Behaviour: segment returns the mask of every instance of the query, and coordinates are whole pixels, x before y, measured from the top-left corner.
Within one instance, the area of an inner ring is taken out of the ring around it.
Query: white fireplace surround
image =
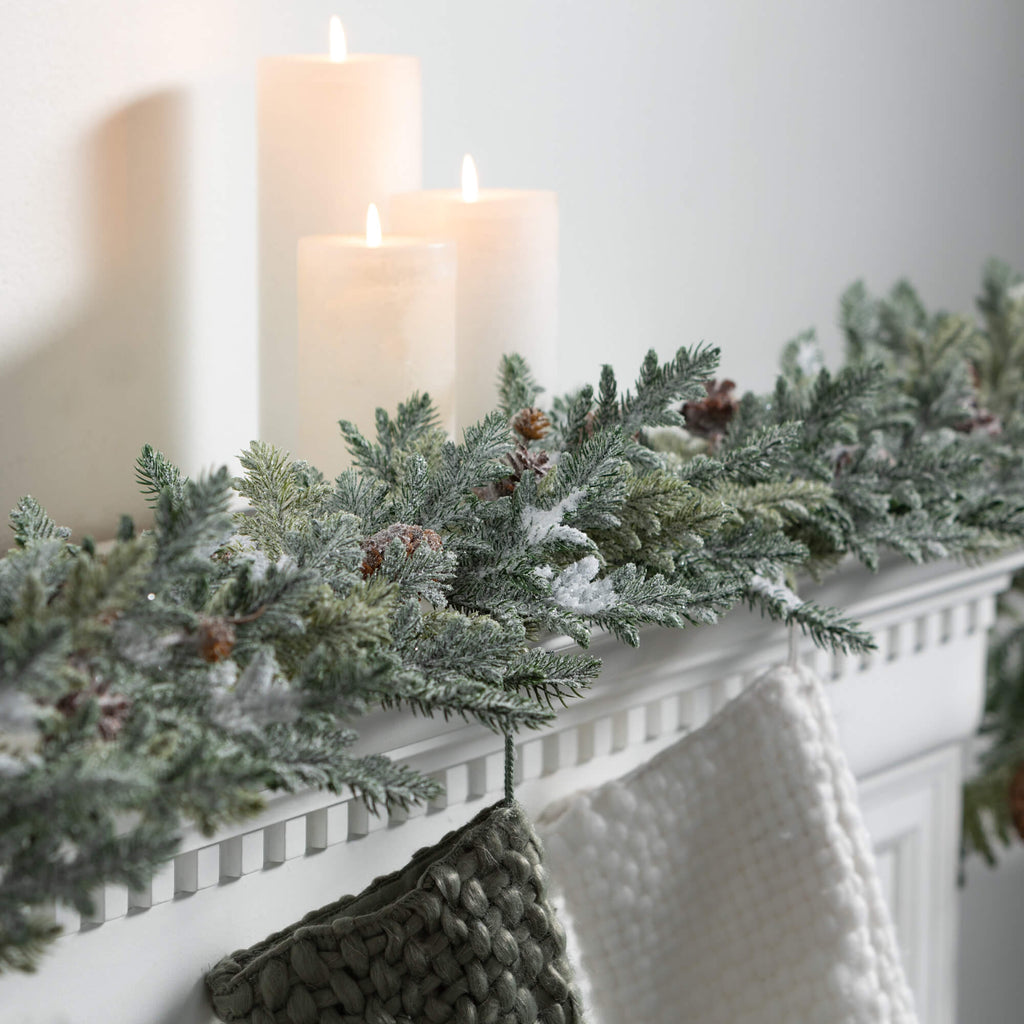
[[[426,809],[376,818],[351,796],[313,792],[271,797],[261,816],[207,838],[187,831],[178,854],[141,893],[110,885],[99,897],[95,919],[81,920],[65,907],[54,910],[66,930],[35,976],[8,975],[0,979],[0,1020],[14,1024],[206,1024],[212,1020],[203,985],[204,972],[225,953],[249,945],[345,892],[359,892],[375,875],[398,868],[414,850],[469,819],[486,802],[501,798],[502,740],[477,725],[382,711],[363,723],[360,749],[386,753],[444,781],[447,796]],[[814,599],[844,608],[874,633],[879,650],[866,657],[831,656],[802,641],[798,655],[825,679],[874,845],[922,1024],[954,1024],[957,917],[956,875],[964,740],[976,730],[982,707],[986,632],[993,619],[995,601],[1024,557],[1016,554],[973,567],[950,563],[916,566],[892,561],[876,576],[851,565],[813,593]],[[625,649],[606,636],[596,637],[592,650],[604,660],[603,674],[586,696],[561,712],[552,729],[519,739],[516,796],[534,814],[555,798],[618,776],[704,721],[764,669],[788,656],[785,629],[740,609],[714,627],[684,631],[647,630],[639,650]]]

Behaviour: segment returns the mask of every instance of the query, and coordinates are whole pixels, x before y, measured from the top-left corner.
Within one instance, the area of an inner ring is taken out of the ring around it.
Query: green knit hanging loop
[[[514,801],[514,780],[515,750],[513,733],[505,733],[504,781],[504,790],[505,794],[504,801],[507,806],[511,806]]]

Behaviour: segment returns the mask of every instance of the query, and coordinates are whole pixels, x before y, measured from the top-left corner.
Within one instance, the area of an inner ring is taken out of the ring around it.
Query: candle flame
[[[462,197],[465,202],[475,202],[478,198],[479,190],[477,169],[471,156],[467,153],[463,158],[461,174]]]
[[[340,19],[336,14],[330,17],[329,28],[329,46],[330,60],[336,63],[345,62],[347,55],[347,49],[345,33]]]
[[[366,223],[366,243],[369,248],[375,248],[380,247],[382,240],[382,235],[381,224],[378,210],[375,204],[371,203],[368,208]]]

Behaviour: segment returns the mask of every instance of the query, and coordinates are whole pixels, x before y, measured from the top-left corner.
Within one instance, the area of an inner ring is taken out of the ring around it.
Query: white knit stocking
[[[916,1018],[850,774],[819,684],[807,670],[780,667],[766,674],[704,726],[625,777],[550,807],[539,823],[552,880],[572,926],[595,1024],[898,1024],[914,1024]]]

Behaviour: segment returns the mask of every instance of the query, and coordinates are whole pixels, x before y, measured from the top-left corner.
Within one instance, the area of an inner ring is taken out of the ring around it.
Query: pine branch
[[[593,412],[593,387],[586,385],[573,394],[554,399],[551,416],[554,427],[552,440],[557,448],[564,451],[572,451],[593,435],[596,424],[596,417]]]
[[[602,389],[597,419],[601,427],[617,426],[627,436],[645,427],[682,426],[682,415],[671,406],[687,400],[699,398],[705,394],[703,383],[713,377],[719,363],[719,349],[700,346],[692,349],[680,348],[671,362],[660,364],[654,349],[650,350],[644,360],[636,384],[636,395],[627,391],[616,406],[613,397],[615,386],[614,376],[608,368],[602,376]]]
[[[263,442],[255,441],[239,457],[246,475],[233,481],[237,491],[251,503],[249,509],[237,518],[240,532],[253,538],[270,560],[276,561],[283,552],[286,534],[302,530],[309,520],[322,512],[331,491],[320,474],[303,463],[292,462],[285,451]]]
[[[803,424],[799,420],[767,425],[751,430],[740,443],[735,443],[731,434],[726,434],[726,442],[717,459],[703,458],[692,468],[684,467],[679,474],[697,486],[707,486],[716,482],[720,477],[738,484],[751,485],[770,481],[787,472],[794,464],[798,447],[803,442]]]
[[[396,417],[392,420],[385,409],[378,408],[375,415],[377,442],[373,444],[366,440],[352,422],[340,421],[341,432],[353,460],[354,467],[365,475],[393,486],[401,480],[404,461],[418,452],[419,446],[433,435],[439,434],[439,417],[429,395],[417,393],[398,407]]]
[[[687,588],[658,574],[648,576],[634,565],[628,564],[617,569],[604,580],[594,582],[591,571],[596,571],[596,559],[583,559],[577,577],[572,582],[575,591],[573,599],[582,609],[589,620],[613,633],[619,640],[631,646],[639,646],[639,628],[646,625],[656,625],[680,628],[684,621],[699,622],[713,622],[715,617],[707,608],[697,608],[690,605],[690,593]]]
[[[498,408],[506,420],[510,420],[519,410],[534,406],[538,397],[543,390],[534,377],[525,359],[518,354],[502,355],[499,370],[498,392],[499,396]]]
[[[442,449],[438,469],[424,480],[418,515],[409,519],[439,532],[455,528],[472,520],[467,506],[474,490],[507,475],[507,464],[504,460],[514,447],[507,421],[499,413],[490,413],[482,422],[466,428],[462,445],[446,443]]]
[[[630,475],[626,482],[627,489],[617,513],[618,525],[587,530],[607,563],[616,566],[632,562],[650,571],[673,574],[678,553],[702,546],[706,538],[722,527],[734,514],[717,496],[705,495],[685,481],[663,470],[641,475]]]
[[[153,561],[154,547],[149,536],[116,544],[105,558],[96,558],[83,552],[76,557],[61,591],[51,606],[53,614],[66,617],[75,629],[75,642],[80,645],[89,645],[88,620],[108,618],[135,601],[148,579]]]
[[[962,846],[963,856],[975,853],[983,857],[989,867],[995,867],[998,861],[996,846],[1011,847],[1018,840],[1014,832],[1009,797],[1010,785],[1015,769],[1013,765],[1005,764],[968,780],[963,786],[962,832]]]
[[[150,507],[154,509],[158,508],[161,497],[165,492],[169,494],[171,504],[177,506],[184,498],[184,480],[178,468],[171,463],[162,452],[155,449],[152,445],[145,444],[136,462],[136,480]]]
[[[559,655],[537,648],[533,648],[522,653],[517,660],[510,665],[503,678],[503,684],[506,688],[527,694],[533,702],[553,709],[556,702],[561,706],[567,706],[569,700],[582,697],[585,691],[600,673],[601,665],[599,659],[582,655]]]
[[[765,615],[790,627],[799,627],[804,634],[810,636],[817,646],[841,653],[865,653],[875,650],[877,646],[871,633],[836,609],[821,606],[813,602],[801,600],[786,584],[755,575],[748,586],[747,601],[751,608],[757,608]]]
[[[71,530],[66,527],[58,527],[36,500],[30,496],[25,496],[19,500],[14,510],[10,513],[9,520],[15,535],[15,542],[19,548],[23,549],[42,541],[69,538]]]

